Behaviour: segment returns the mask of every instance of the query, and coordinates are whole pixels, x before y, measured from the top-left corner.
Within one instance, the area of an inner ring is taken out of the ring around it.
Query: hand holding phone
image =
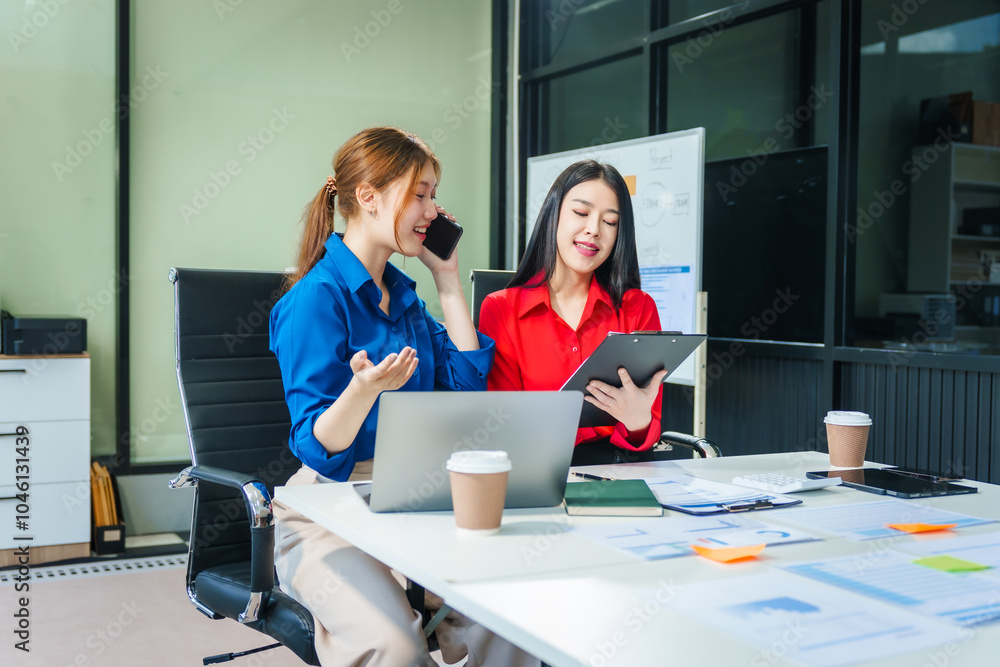
[[[423,245],[427,249],[442,260],[447,260],[454,251],[464,230],[460,225],[444,215],[440,213],[429,225]]]

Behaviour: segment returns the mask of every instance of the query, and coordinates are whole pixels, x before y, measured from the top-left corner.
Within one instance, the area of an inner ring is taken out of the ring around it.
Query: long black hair
[[[596,282],[609,294],[616,310],[620,308],[625,291],[641,286],[635,238],[634,216],[630,193],[622,176],[613,166],[592,160],[583,160],[570,165],[558,176],[549,190],[542,205],[528,246],[508,287],[524,286],[531,288],[547,284],[553,275],[557,257],[557,229],[562,203],[569,190],[583,182],[600,179],[612,189],[617,197],[619,210],[617,238],[611,254],[595,271]],[[531,282],[537,273],[545,271],[540,281]]]

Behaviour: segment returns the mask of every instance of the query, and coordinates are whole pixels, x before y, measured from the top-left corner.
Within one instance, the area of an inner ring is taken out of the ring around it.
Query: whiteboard
[[[613,165],[625,178],[632,193],[638,256],[643,290],[650,294],[656,303],[663,330],[695,333],[696,311],[696,294],[701,288],[702,228],[705,128],[692,129],[530,158],[527,162],[526,232],[529,239],[547,192],[558,175],[573,162],[590,158]],[[668,377],[668,382],[693,386],[695,381],[695,367],[693,355]]]

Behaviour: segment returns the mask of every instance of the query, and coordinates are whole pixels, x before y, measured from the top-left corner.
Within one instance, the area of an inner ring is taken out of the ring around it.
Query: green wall
[[[134,15],[134,86],[156,83],[133,113],[131,240],[131,413],[133,458],[140,463],[186,459],[187,447],[173,366],[173,297],[167,274],[170,266],[278,270],[293,264],[302,211],[331,173],[332,154],[349,136],[370,125],[399,125],[435,143],[444,168],[438,198],[468,229],[461,248],[463,272],[488,263],[490,2],[347,1],[215,2],[183,0],[169,3],[139,3]],[[418,260],[407,260],[405,268],[418,282],[421,294],[433,307],[433,282]],[[451,107],[471,96],[479,108],[462,119]]]
[[[166,277],[170,266],[279,270],[293,264],[303,208],[323,184],[335,149],[363,127],[388,123],[413,131],[433,145],[444,166],[437,198],[467,229],[460,250],[462,273],[488,264],[490,53],[490,3],[485,0],[421,2],[417,0],[248,2],[239,0],[180,0],[170,3],[134,2],[132,20],[130,274],[131,444],[134,463],[185,461],[188,451],[174,370],[172,289]],[[94,373],[94,454],[114,452],[114,308],[115,196],[113,132],[60,183],[49,163],[64,158],[66,144],[83,140],[85,132],[114,116],[114,5],[108,1],[64,5],[21,53],[0,55],[0,70],[16,92],[0,102],[6,128],[3,137],[5,214],[0,221],[0,294],[4,307],[19,314],[82,313],[91,302],[89,341]],[[430,276],[418,260],[397,260],[415,280],[432,313],[438,309]],[[8,32],[21,24],[21,8],[1,18]]]
[[[113,0],[78,2],[0,2],[0,89],[0,153],[2,160],[0,188],[0,306],[18,316],[86,316],[92,373],[92,450],[96,455],[115,452],[115,401],[116,308],[121,286],[115,271],[115,45],[115,12]]]

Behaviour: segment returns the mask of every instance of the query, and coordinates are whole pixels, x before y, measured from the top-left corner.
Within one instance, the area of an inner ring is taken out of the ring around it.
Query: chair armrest
[[[710,440],[696,436],[672,431],[667,431],[662,433],[660,442],[669,446],[678,445],[692,450],[702,458],[716,458],[722,456],[721,450]]]
[[[240,623],[256,622],[260,611],[267,605],[267,597],[274,586],[274,526],[270,495],[265,484],[255,476],[210,466],[190,466],[180,472],[177,477],[169,482],[169,488],[179,488],[196,485],[200,481],[218,484],[238,490],[242,493],[250,521],[251,541],[251,596],[246,609],[240,617]]]
[[[180,472],[177,477],[169,482],[170,488],[178,488],[195,485],[197,481],[205,481],[236,489],[240,489],[247,484],[260,481],[256,476],[211,466],[189,466]]]

